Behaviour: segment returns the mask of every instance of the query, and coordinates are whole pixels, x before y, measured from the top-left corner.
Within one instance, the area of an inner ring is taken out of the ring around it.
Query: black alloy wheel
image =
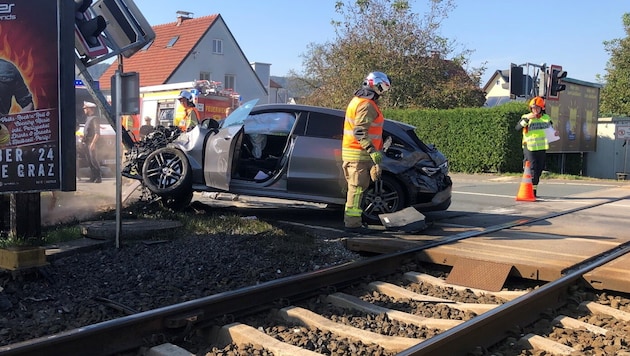
[[[184,153],[178,149],[168,147],[158,149],[147,156],[142,167],[142,178],[144,183],[151,192],[162,197],[188,196],[189,192],[192,192],[192,174],[190,165]]]
[[[379,214],[393,213],[404,208],[406,203],[404,190],[398,181],[394,178],[384,174],[379,181],[375,182],[364,192],[362,205],[363,211],[363,217],[366,222],[371,223],[380,223]]]

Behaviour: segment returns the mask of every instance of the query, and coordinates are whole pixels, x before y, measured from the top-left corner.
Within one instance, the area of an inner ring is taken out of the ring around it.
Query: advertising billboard
[[[59,10],[57,1],[20,0],[11,2],[0,3],[0,193],[29,192],[61,189],[61,149],[60,145],[61,117],[60,91]]]
[[[563,81],[567,89],[559,93],[559,100],[553,101],[549,99],[546,103],[546,110],[559,133],[560,137],[558,141],[551,143],[548,153],[567,153],[592,152],[596,150],[597,132],[597,126],[600,90],[601,86],[598,84],[581,81],[566,77]]]

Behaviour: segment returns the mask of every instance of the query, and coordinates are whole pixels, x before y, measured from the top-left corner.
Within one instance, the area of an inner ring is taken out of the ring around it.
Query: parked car
[[[151,192],[161,197],[168,207],[181,208],[190,203],[194,192],[227,192],[235,194],[289,199],[343,206],[346,200],[346,182],[342,172],[341,143],[345,111],[311,106],[284,104],[270,104],[255,106],[257,99],[242,105],[221,123],[207,119],[189,132],[181,133],[175,129],[161,128],[139,143],[130,152],[123,171],[125,176],[142,180]],[[413,205],[418,211],[445,210],[450,206],[452,185],[446,157],[433,146],[423,143],[415,134],[413,126],[386,119],[384,126],[385,156],[382,163],[382,178],[376,188],[374,183],[365,193],[363,204],[365,220],[373,222],[379,221],[378,214],[394,212]]]

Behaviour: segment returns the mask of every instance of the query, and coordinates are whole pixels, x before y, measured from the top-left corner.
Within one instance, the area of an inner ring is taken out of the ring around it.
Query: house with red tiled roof
[[[122,62],[123,72],[139,72],[140,87],[206,80],[222,83],[223,89],[235,91],[239,94],[242,102],[257,98],[263,103],[269,102],[270,72],[270,64],[249,62],[220,14],[193,18],[189,12],[177,11],[177,21],[152,27],[156,35],[154,40],[129,58],[124,58]],[[111,89],[111,82],[108,78],[114,75],[119,64],[116,60],[101,76],[101,89],[107,91]]]

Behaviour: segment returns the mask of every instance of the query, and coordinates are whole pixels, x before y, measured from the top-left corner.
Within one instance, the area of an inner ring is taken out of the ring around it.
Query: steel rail
[[[474,237],[563,215],[629,198],[628,196],[573,209],[548,214],[543,216],[517,220],[489,227],[476,231],[469,231],[431,241],[412,249],[373,257],[362,260],[272,281],[177,304],[135,314],[50,335],[0,347],[0,355],[28,355],[55,354],[67,356],[76,355],[84,355],[88,349],[91,355],[111,355],[142,346],[142,340],[153,336],[171,333],[175,334],[182,329],[227,315],[243,313],[261,306],[275,303],[281,300],[296,300],[318,294],[321,290],[349,286],[352,282],[368,277],[376,277],[393,273],[406,261],[413,261],[417,253],[429,248],[451,243],[467,238]]]
[[[171,332],[176,333],[184,327],[232,314],[239,314],[262,305],[269,305],[284,299],[300,299],[315,295],[325,289],[344,287],[367,276],[376,276],[394,273],[404,260],[413,258],[414,252],[400,252],[393,254],[378,256],[355,262],[289,277],[181,303],[131,315],[51,335],[0,347],[0,355],[40,355],[44,354],[75,355],[84,355],[88,349],[91,355],[111,355],[142,346],[142,340],[157,335],[163,335]]]
[[[561,304],[562,296],[566,294],[567,288],[574,284],[588,272],[630,252],[630,243],[625,243],[605,253],[599,257],[569,270],[567,274],[554,281],[548,283],[536,290],[526,294],[444,332],[398,354],[398,356],[441,355],[466,355],[479,347],[484,349],[509,336],[515,327],[522,327],[539,318],[542,313],[549,308]]]

